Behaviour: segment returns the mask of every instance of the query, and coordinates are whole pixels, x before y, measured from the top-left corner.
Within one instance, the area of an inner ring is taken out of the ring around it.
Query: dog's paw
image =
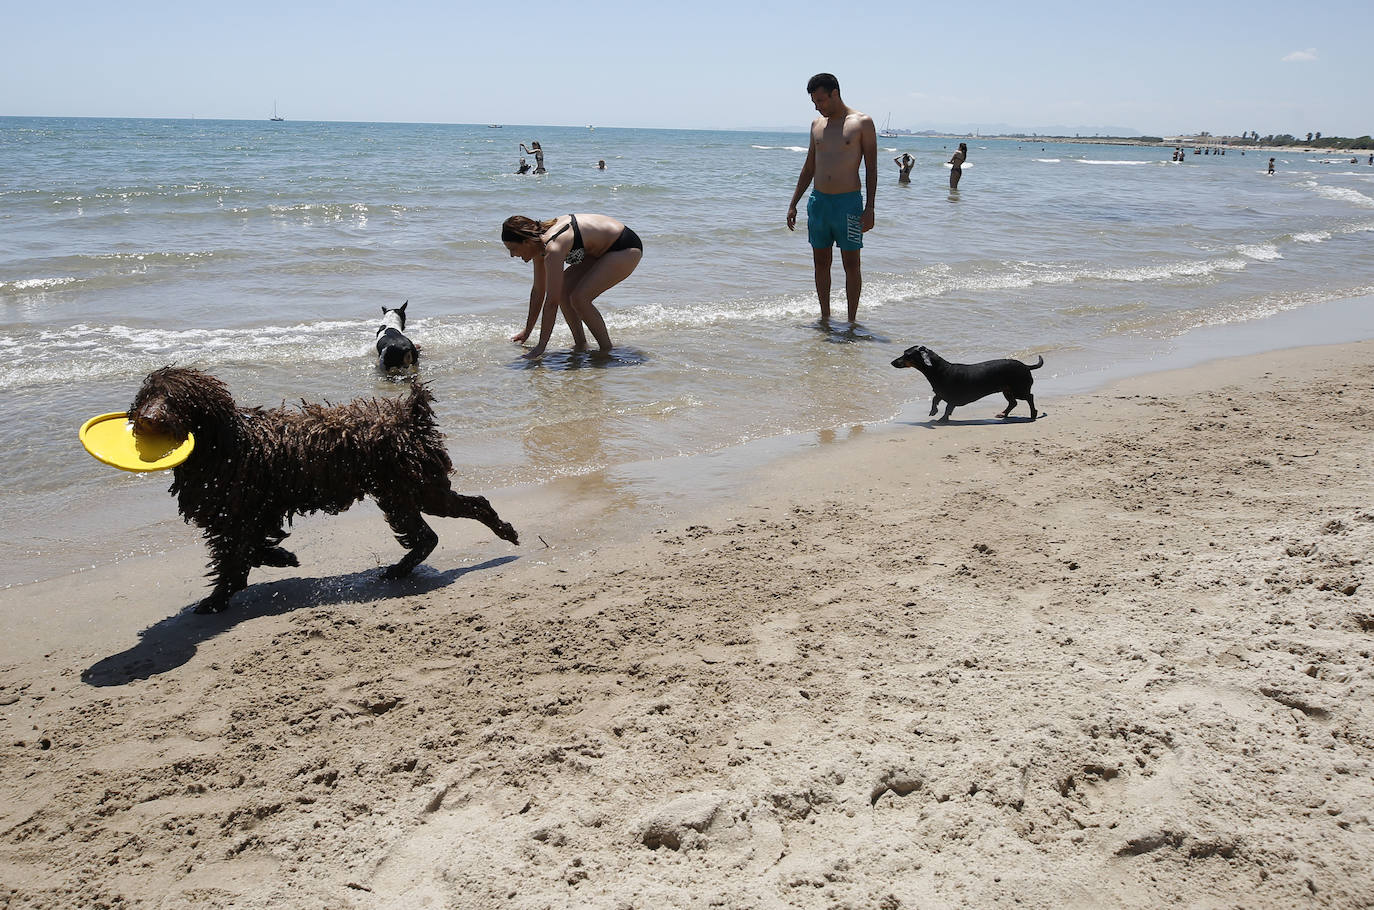
[[[202,600],[194,609],[194,613],[203,615],[220,613],[228,607],[228,598],[212,595]]]
[[[383,580],[396,580],[406,577],[411,574],[412,568],[401,563],[398,563],[381,570],[378,577]]]
[[[496,530],[497,536],[513,544],[519,545],[519,538],[518,533],[510,523],[502,522]]]
[[[277,567],[299,567],[299,560],[293,553],[279,546],[265,547],[258,551],[256,564],[260,566]]]

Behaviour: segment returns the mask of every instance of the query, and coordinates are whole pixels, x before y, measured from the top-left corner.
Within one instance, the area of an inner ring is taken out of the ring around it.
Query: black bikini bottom
[[[607,249],[606,254],[628,249],[632,249],[643,250],[643,245],[641,239],[632,229],[625,227],[614,243]]]

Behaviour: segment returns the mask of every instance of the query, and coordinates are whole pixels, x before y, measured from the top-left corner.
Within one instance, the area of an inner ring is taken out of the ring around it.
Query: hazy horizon
[[[901,130],[916,138],[923,135],[994,138],[1039,138],[1082,139],[1109,138],[1126,139],[1155,136],[1162,138],[1192,136],[1197,134],[1181,131],[1149,133],[1127,127],[1061,126],[1016,127],[992,124],[970,128],[922,126],[914,127],[892,124],[892,129]],[[0,119],[198,120],[232,122],[257,122],[269,119],[264,117],[206,117],[186,116],[152,117],[109,115],[24,115],[0,114]],[[737,126],[727,127],[629,126],[613,124],[592,125],[602,129],[622,129],[781,133],[807,136],[807,126]],[[326,120],[283,118],[297,123],[322,123],[457,126],[494,126],[477,121],[332,119]],[[589,125],[579,124],[510,123],[494,125],[500,128],[546,128],[575,129]],[[1321,137],[1354,139],[1360,136],[1342,136],[1323,132]],[[1274,131],[1272,135],[1290,134],[1302,139],[1305,135],[1286,131]],[[1226,134],[1211,134],[1223,138],[1233,138]]]

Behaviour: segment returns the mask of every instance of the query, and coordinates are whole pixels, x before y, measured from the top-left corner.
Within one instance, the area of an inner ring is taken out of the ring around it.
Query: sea
[[[166,473],[128,474],[100,464],[80,447],[76,431],[89,416],[125,409],[146,372],[168,363],[198,367],[222,377],[243,406],[404,394],[405,386],[376,374],[374,343],[382,308],[409,302],[407,334],[421,347],[420,375],[432,388],[462,490],[492,495],[588,474],[650,476],[670,488],[712,452],[773,450],[759,442],[883,423],[905,412],[923,416],[930,390],[918,373],[889,366],[906,346],[924,344],[955,361],[1044,356],[1035,392],[1052,419],[1052,399],[1189,356],[1197,360],[1306,342],[1374,337],[1374,167],[1362,156],[1292,151],[1173,156],[1169,147],[972,138],[960,189],[951,192],[945,166],[959,139],[880,138],[876,225],[865,237],[859,325],[820,324],[804,221],[789,232],[784,215],[806,153],[805,112],[795,132],[716,131],[496,125],[105,119],[0,118],[0,588],[86,571],[197,539],[177,518]],[[569,212],[608,213],[634,228],[646,245],[638,270],[598,300],[616,348],[609,359],[573,353],[561,324],[544,359],[530,362],[510,339],[526,316],[533,267],[509,256],[498,235],[507,215],[550,218]],[[520,142],[543,145],[548,174],[517,175]],[[917,159],[909,184],[900,184],[893,158],[906,151]],[[843,274],[835,257],[833,311],[844,315]]]

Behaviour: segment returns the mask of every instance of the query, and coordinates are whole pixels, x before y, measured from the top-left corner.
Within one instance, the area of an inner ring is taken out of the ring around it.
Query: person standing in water
[[[535,157],[536,164],[534,172],[537,175],[546,173],[544,162],[544,156],[540,142],[536,140],[532,140],[528,149],[523,142],[520,145],[521,152]]]
[[[534,263],[528,314],[524,329],[511,338],[518,343],[528,340],[538,319],[540,326],[538,342],[524,357],[534,360],[543,354],[551,336],[558,310],[562,312],[574,339],[574,350],[586,350],[587,342],[583,326],[590,330],[601,354],[608,354],[613,346],[603,319],[594,302],[597,297],[629,276],[642,259],[643,245],[637,234],[618,220],[601,214],[571,214],[540,221],[517,215],[504,220],[500,237],[510,256]]]
[[[1275,158],[1271,157],[1269,160],[1267,173],[1272,176],[1275,172]]]
[[[894,158],[894,162],[899,166],[899,183],[906,184],[910,182],[910,173],[914,165],[915,159],[907,153],[904,152],[901,156]]]
[[[789,230],[795,230],[798,200],[815,179],[807,209],[809,242],[813,249],[814,278],[823,324],[829,321],[833,246],[839,246],[845,275],[849,322],[855,323],[862,284],[860,252],[863,244],[863,234],[874,227],[877,174],[876,127],[871,117],[848,107],[842,99],[837,78],[826,72],[811,77],[806,88],[819,115],[811,124],[809,150],[787,212],[786,221]],[[863,163],[866,200],[860,186],[859,163]]]
[[[950,160],[950,169],[949,186],[951,190],[957,190],[962,174],[962,167],[967,157],[967,147],[966,143],[960,142],[958,148]]]

